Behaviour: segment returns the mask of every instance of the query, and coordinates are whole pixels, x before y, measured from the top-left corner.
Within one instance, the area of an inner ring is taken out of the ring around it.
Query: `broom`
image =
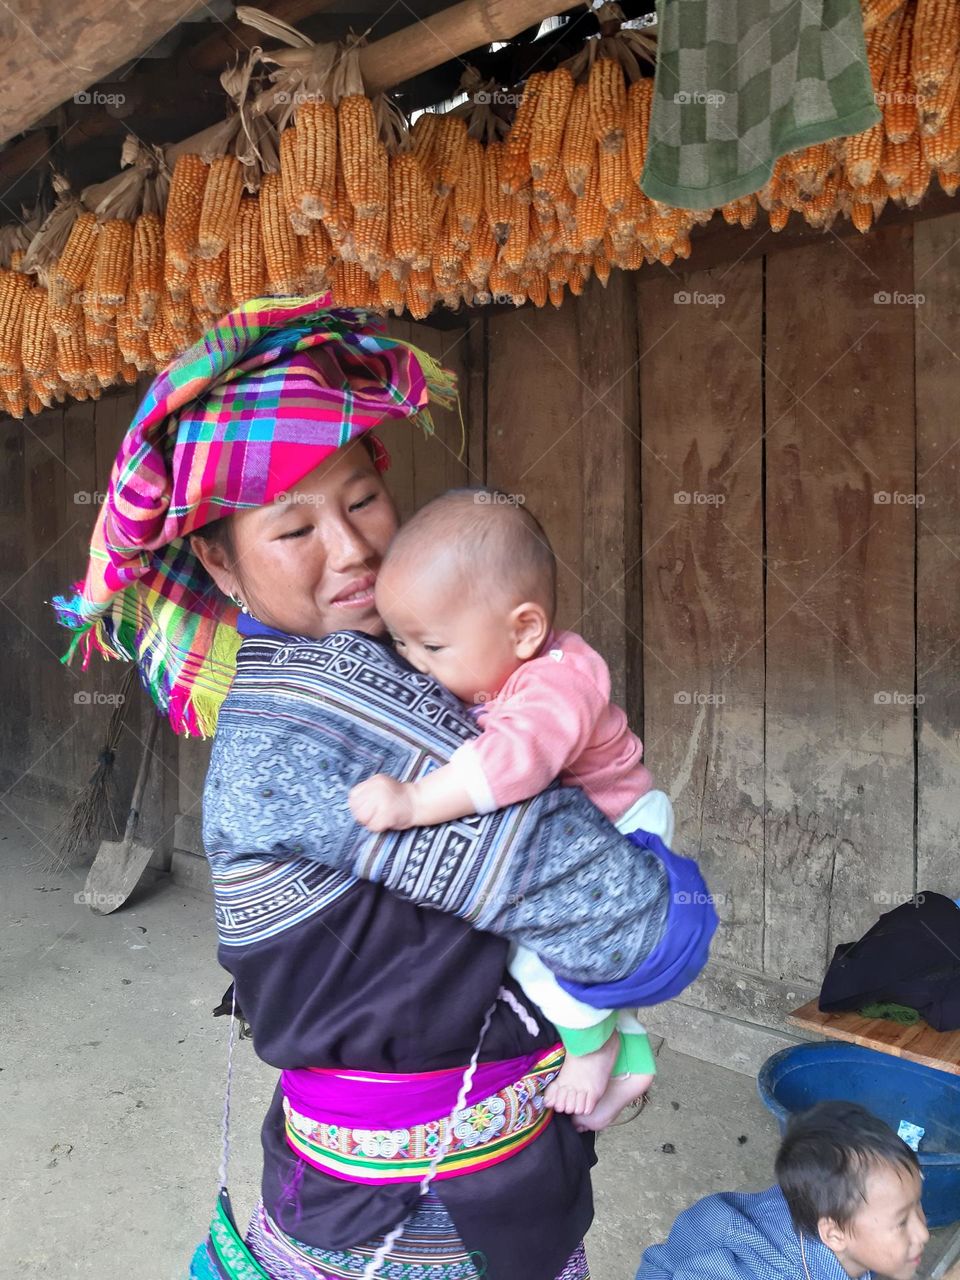
[[[58,872],[87,859],[100,837],[105,822],[109,819],[115,833],[120,834],[113,808],[115,794],[114,763],[128,707],[132,700],[129,696],[136,674],[136,664],[130,664],[119,689],[120,695],[110,717],[105,740],[90,778],[78,791],[69,809],[54,832],[55,848],[51,850],[46,866],[46,870]]]

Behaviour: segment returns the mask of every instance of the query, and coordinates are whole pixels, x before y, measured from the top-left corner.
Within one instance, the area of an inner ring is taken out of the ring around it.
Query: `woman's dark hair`
[[[816,1238],[819,1224],[821,1218],[833,1219],[840,1227],[846,1227],[866,1199],[866,1179],[871,1169],[885,1165],[908,1171],[919,1169],[918,1157],[891,1128],[859,1104],[846,1101],[826,1101],[792,1117],[776,1157],[775,1172],[796,1228]]]

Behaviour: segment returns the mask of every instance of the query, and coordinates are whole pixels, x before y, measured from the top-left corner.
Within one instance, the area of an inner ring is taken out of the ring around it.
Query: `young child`
[[[877,1275],[894,1280],[913,1280],[929,1235],[921,1203],[921,1178],[917,1155],[885,1124],[856,1103],[829,1100],[793,1117],[776,1158],[777,1185],[761,1193],[720,1193],[704,1198],[678,1215],[666,1242],[646,1249],[635,1280],[780,1280],[839,1280]]]
[[[476,813],[485,813],[532,797],[559,776],[562,783],[580,786],[622,833],[642,829],[672,843],[673,808],[642,762],[642,743],[629,729],[624,711],[610,702],[610,676],[604,660],[576,634],[553,631],[556,571],[554,554],[538,521],[522,506],[500,502],[492,491],[454,490],[426,505],[395,535],[375,585],[377,606],[401,654],[479,711],[482,734],[457,749],[449,763],[414,782],[401,783],[381,773],[351,789],[350,806],[356,820],[374,832],[432,825]],[[524,991],[558,1027],[568,1056],[546,1099],[556,1110],[576,1115],[579,1127],[601,1128],[649,1087],[655,1067],[647,1036],[633,1013],[591,1008],[567,994],[533,950],[518,947],[509,969]],[[603,911],[603,903],[573,903],[575,910]]]

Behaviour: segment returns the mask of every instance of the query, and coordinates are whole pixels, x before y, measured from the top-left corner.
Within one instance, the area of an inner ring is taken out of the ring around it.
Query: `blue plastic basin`
[[[896,1130],[902,1119],[924,1127],[925,1133],[919,1144],[918,1155],[924,1179],[922,1202],[930,1227],[942,1227],[960,1219],[960,1077],[853,1044],[831,1043],[794,1046],[776,1053],[764,1063],[758,1077],[759,1097],[776,1118],[783,1133],[790,1116],[824,1100],[851,1100],[864,1106]]]

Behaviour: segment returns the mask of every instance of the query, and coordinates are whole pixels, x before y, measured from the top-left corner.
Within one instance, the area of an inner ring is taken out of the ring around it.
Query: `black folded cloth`
[[[831,1012],[856,1009],[873,1002],[893,1002],[915,1008],[931,1027],[939,1031],[960,1030],[960,908],[952,899],[935,892],[924,892],[883,915],[858,941],[837,946],[822,986],[819,1001],[820,1011]]]

